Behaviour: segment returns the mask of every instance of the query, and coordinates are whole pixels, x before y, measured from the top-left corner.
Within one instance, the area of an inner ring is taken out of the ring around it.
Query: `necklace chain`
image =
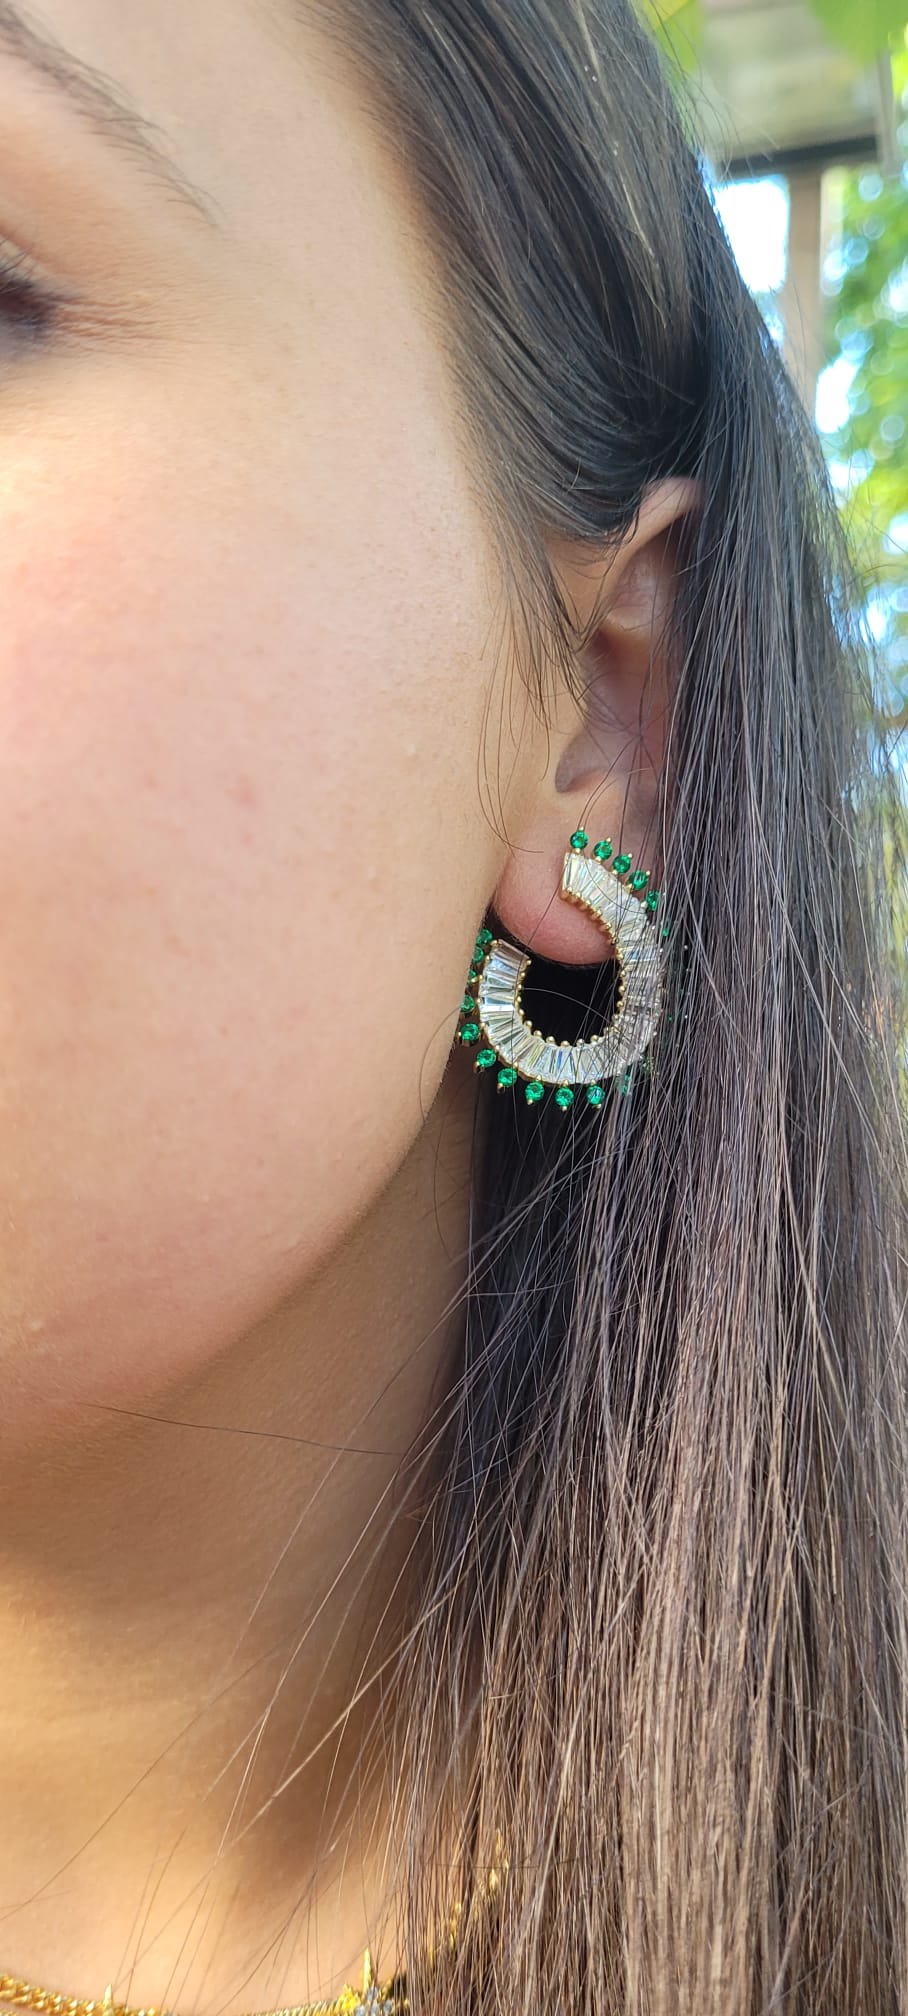
[[[40,2016],[172,2016],[172,2012],[154,2008],[135,2008],[115,2001],[110,1983],[101,1999],[78,1998],[41,1987],[9,1974],[0,1974],[0,2003],[8,2008],[33,2010]],[[406,2016],[409,2009],[402,1977],[397,1977],[382,1988],[374,1974],[370,1953],[367,1948],[364,1958],[363,1983],[360,1991],[348,1986],[335,1999],[294,2005],[266,2012],[255,2012],[255,2016]]]

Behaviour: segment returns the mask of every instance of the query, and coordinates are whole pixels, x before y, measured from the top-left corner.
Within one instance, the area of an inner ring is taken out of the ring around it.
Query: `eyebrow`
[[[215,210],[206,194],[188,179],[168,151],[154,138],[157,129],[136,111],[109,77],[73,56],[62,44],[38,30],[10,0],[0,0],[0,55],[6,55],[23,64],[64,97],[90,131],[129,156],[138,157],[145,168],[151,170],[153,179],[210,225],[216,226]]]

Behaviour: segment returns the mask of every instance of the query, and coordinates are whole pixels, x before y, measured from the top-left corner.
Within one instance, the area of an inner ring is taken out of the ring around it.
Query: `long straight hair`
[[[543,700],[555,667],[570,678],[577,645],[548,554],[553,532],[601,548],[632,527],[647,482],[679,474],[697,479],[703,499],[678,548],[670,713],[653,859],[669,916],[669,999],[648,1076],[576,1124],[499,1099],[477,1138],[462,1357],[431,1435],[418,1599],[387,1713],[412,2008],[618,2016],[906,2016],[908,2007],[908,1414],[906,1409],[904,1017],[892,892],[903,866],[898,771],[871,736],[874,697],[833,503],[814,435],[731,255],[662,62],[626,0],[301,0],[349,64],[422,206],[467,433],[503,555],[519,668]]]

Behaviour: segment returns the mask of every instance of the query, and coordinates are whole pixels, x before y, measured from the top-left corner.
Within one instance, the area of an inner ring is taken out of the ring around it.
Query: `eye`
[[[10,253],[0,250],[0,320],[26,340],[40,340],[52,328],[64,299],[56,294],[34,275],[28,255],[23,252]]]

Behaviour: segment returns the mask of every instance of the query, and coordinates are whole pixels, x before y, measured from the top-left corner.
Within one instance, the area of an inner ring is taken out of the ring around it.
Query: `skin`
[[[175,2005],[188,2016],[331,1994],[352,1974],[384,1904],[379,1807],[346,1839],[344,1781],[364,1726],[352,1711],[339,1752],[332,1733],[355,1688],[370,1631],[393,1628],[414,1529],[399,1520],[376,1558],[398,1464],[443,1385],[458,1339],[475,1081],[452,1038],[474,935],[491,899],[513,938],[568,963],[609,955],[601,932],[557,895],[566,837],[584,817],[640,854],[653,809],[667,678],[654,642],[671,588],[670,525],[692,500],[684,485],[658,486],[619,555],[552,554],[580,615],[608,588],[608,614],[585,661],[588,705],[556,692],[548,728],[507,680],[507,617],[494,545],[432,317],[433,259],[400,169],[311,30],[248,0],[47,0],[30,18],[127,93],[214,211],[210,224],[95,134],[9,55],[0,56],[0,230],[78,304],[66,328],[35,343],[2,324],[0,799],[0,1293],[4,1815],[0,1852],[0,1966],[69,1991]]]

